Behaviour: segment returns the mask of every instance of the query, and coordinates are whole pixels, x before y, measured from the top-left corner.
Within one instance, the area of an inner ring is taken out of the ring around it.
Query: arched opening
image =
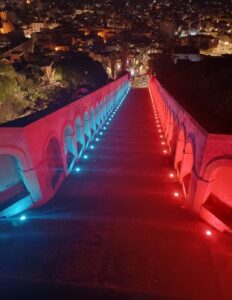
[[[203,205],[203,206],[215,216],[228,227],[232,230],[232,186],[231,182],[232,174],[232,164],[228,164],[226,165],[222,165],[213,170],[209,179],[209,183],[208,187],[206,200]]]
[[[189,141],[186,145],[184,152],[182,161],[181,165],[180,174],[180,179],[182,183],[186,194],[187,194],[189,186],[191,175],[192,170],[194,163],[194,152],[192,144]]]
[[[185,134],[184,129],[181,129],[181,130],[178,136],[176,147],[175,157],[174,162],[174,166],[178,173],[179,172],[180,172],[181,163],[182,161],[183,155],[185,144]]]
[[[167,135],[167,141],[170,146],[171,146],[172,139],[173,137],[174,125],[173,116],[172,112],[170,112],[169,125]]]
[[[87,112],[85,112],[84,115],[84,131],[85,145],[87,148],[89,141],[90,143],[91,138],[91,134],[90,123],[89,116]]]
[[[101,125],[100,114],[99,104],[97,104],[96,107],[96,128],[98,129],[100,126]]]
[[[91,136],[92,138],[96,130],[96,126],[95,115],[94,110],[95,109],[91,108],[90,115],[90,126],[91,132]]]
[[[76,121],[76,143],[78,155],[80,156],[85,147],[85,139],[83,129],[81,118],[78,118]]]
[[[170,124],[170,114],[169,109],[167,109],[166,114],[164,128],[165,137],[167,138],[168,136]]]
[[[104,112],[103,101],[101,101],[100,104],[100,109],[99,113],[100,119],[101,124],[103,124],[104,120]]]
[[[109,103],[106,98],[106,105],[105,103],[106,113],[106,117],[107,119],[110,113]]]
[[[166,104],[164,101],[163,106],[163,116],[162,125],[164,130],[166,127],[168,117],[167,112],[168,114],[168,109]]]
[[[102,104],[102,118],[103,124],[105,122],[106,118],[106,111],[105,102],[103,99]]]
[[[0,211],[1,211],[20,200],[26,197],[30,194],[26,186],[26,180],[25,180],[21,164],[19,160],[14,156],[6,154],[0,154]]]
[[[170,145],[172,150],[173,155],[175,155],[176,151],[177,141],[176,143],[178,135],[178,130],[179,126],[178,121],[175,117],[174,115],[172,118],[172,128],[173,128],[172,132],[172,136],[170,141]]]
[[[58,182],[61,176],[64,171],[63,163],[62,159],[61,148],[59,143],[57,139],[53,137],[53,138],[50,139],[47,149],[46,156],[49,174],[51,179],[51,186],[54,188]]]
[[[69,171],[72,166],[75,159],[75,147],[73,139],[72,128],[71,130],[70,126],[67,126],[65,130],[64,137],[64,150],[66,161],[67,167]]]

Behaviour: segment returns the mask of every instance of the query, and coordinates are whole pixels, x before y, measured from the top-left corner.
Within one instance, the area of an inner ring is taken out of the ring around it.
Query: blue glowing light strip
[[[110,121],[112,121],[113,118],[127,96],[131,88],[131,86],[129,86],[125,94],[118,104],[117,104],[115,108],[114,107],[111,113],[110,113],[108,118],[104,120],[96,130],[91,138],[91,141],[90,138],[86,145],[84,149],[84,146],[80,152],[79,157],[80,159],[83,153],[85,149],[86,150],[87,150],[89,146],[92,150],[94,149],[94,145],[90,145],[90,142],[92,142],[94,141],[94,137],[98,132],[100,129],[99,135],[103,136],[104,134],[105,133],[101,130],[102,126],[104,130],[107,130],[107,126],[105,126],[105,124],[109,126],[110,124],[109,120]],[[76,166],[74,167],[75,171],[79,173],[81,171],[80,167]],[[99,137],[96,137],[95,141],[97,142],[101,141]],[[88,159],[88,155],[86,153],[83,157],[84,159]]]

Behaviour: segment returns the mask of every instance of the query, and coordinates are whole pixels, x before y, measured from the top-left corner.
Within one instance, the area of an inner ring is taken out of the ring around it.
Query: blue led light
[[[89,158],[87,157],[89,156],[85,154],[83,157],[85,159]]]
[[[105,131],[107,129],[105,125],[103,128]]]
[[[26,219],[26,215],[21,215],[19,219],[21,221],[25,221]]]
[[[81,168],[80,170],[80,167],[76,167],[75,170],[76,172],[80,172]]]
[[[103,135],[103,132],[102,131],[98,134]]]
[[[91,144],[90,149],[94,149],[94,146],[92,145]]]
[[[96,138],[96,141],[99,142],[99,138]]]

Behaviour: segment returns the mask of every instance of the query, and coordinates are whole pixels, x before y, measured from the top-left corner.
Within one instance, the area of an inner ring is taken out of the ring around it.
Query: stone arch
[[[179,122],[177,117],[176,116],[174,110],[172,113],[172,122],[173,122],[171,126],[172,126],[173,130],[172,131],[172,138],[170,135],[169,138],[171,138],[170,143],[169,141],[170,145],[170,146],[172,150],[173,156],[175,156],[177,143],[178,135]]]
[[[107,119],[110,114],[110,102],[107,96],[106,99],[106,105],[105,103],[106,111],[106,117]]]
[[[161,98],[161,114],[162,118],[161,119],[162,125],[163,127],[165,123],[166,111],[166,104]]]
[[[203,200],[203,207],[209,211],[213,215],[224,224],[232,231],[232,179],[231,181],[232,175],[232,157],[228,158],[220,158],[213,161],[209,163],[205,170],[203,179],[208,182],[206,191],[205,196]],[[211,222],[211,220],[208,221]]]
[[[53,188],[55,188],[61,176],[64,172],[64,168],[62,156],[61,147],[59,142],[57,138],[55,137],[51,137],[48,142],[48,144],[46,150],[46,159],[48,170],[51,186]]]
[[[0,211],[2,211],[22,200],[30,196],[29,185],[28,185],[20,159],[16,156],[11,154],[0,154],[0,167],[1,165],[0,172]],[[27,208],[22,206],[17,208],[17,213]],[[12,214],[16,214],[15,210]]]
[[[102,101],[102,108],[103,122],[104,123],[107,117],[106,108],[106,104],[105,97]]]
[[[73,164],[75,161],[76,155],[76,151],[74,142],[73,137],[73,132],[72,128],[68,125],[65,127],[63,139],[64,139],[64,153],[66,161],[66,164],[69,171],[72,168]]]
[[[168,137],[170,129],[171,116],[171,112],[169,107],[167,106],[165,121],[164,128],[164,133],[166,138],[169,144]]]
[[[174,161],[174,166],[178,173],[179,172],[180,172],[181,163],[182,163],[183,156],[186,140],[186,132],[184,127],[182,125],[180,130],[179,131],[176,146],[175,156]]]
[[[76,136],[76,142],[77,152],[78,156],[81,156],[81,154],[83,151],[85,147],[85,138],[84,134],[83,125],[81,118],[82,117],[78,117],[75,122]]]
[[[91,136],[90,121],[88,112],[85,112],[84,115],[84,132],[85,142],[85,146],[87,147],[91,139]]]
[[[182,160],[181,164],[180,173],[180,180],[183,186],[183,188],[185,193],[187,195],[189,186],[193,168],[194,168],[194,161],[195,153],[194,149],[193,142],[189,139],[185,146]]]
[[[101,123],[100,114],[100,110],[99,103],[97,103],[96,106],[95,110],[96,124],[96,128],[98,129],[100,127]]]
[[[24,151],[17,147],[13,146],[4,146],[0,148],[0,154],[7,154],[11,155],[15,157],[19,160],[21,164],[23,169],[26,170],[29,168],[29,163],[27,155],[24,152]]]
[[[213,178],[213,176],[212,176],[217,169],[221,167],[227,166],[231,168],[232,168],[232,157],[230,156],[226,156],[228,157],[218,157],[209,162],[206,167],[204,171],[203,179],[207,181],[211,181],[209,180]]]
[[[101,124],[104,123],[105,118],[104,117],[104,105],[103,100],[101,100],[99,108],[100,108],[100,115],[99,113],[100,117]]]
[[[95,112],[93,106],[90,111],[90,124],[91,136],[92,138],[96,130],[96,117]]]
[[[169,120],[169,125],[167,135],[167,141],[170,146],[173,138],[174,132],[174,122],[173,113],[171,110],[169,114],[170,115]]]

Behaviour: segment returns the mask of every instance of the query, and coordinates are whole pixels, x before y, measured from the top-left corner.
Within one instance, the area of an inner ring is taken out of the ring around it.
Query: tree
[[[0,117],[0,122],[4,122],[12,119],[23,113],[24,110],[27,105],[25,101],[24,100],[24,95],[18,83],[18,76],[13,67],[9,65],[0,64],[0,112],[1,110]]]

